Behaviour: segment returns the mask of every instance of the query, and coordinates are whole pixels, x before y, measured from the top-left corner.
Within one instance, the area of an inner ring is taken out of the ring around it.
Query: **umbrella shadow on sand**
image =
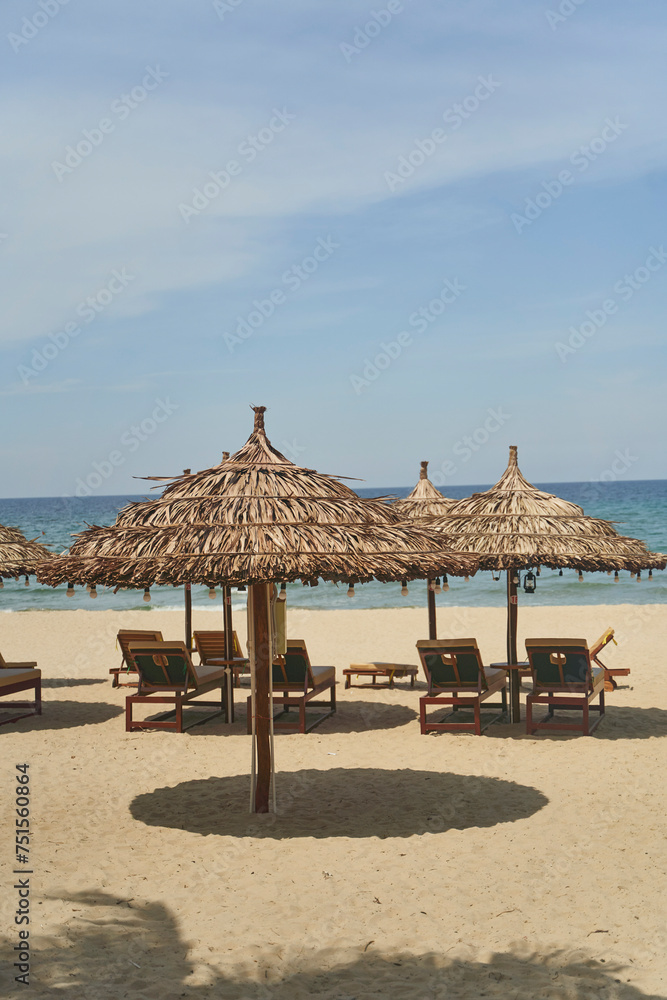
[[[345,700],[338,703],[337,711],[322,722],[316,731],[326,734],[363,732],[375,729],[391,729],[415,722],[419,713],[407,706],[379,701],[353,701]],[[246,704],[239,705],[237,700],[234,728],[220,719],[214,719],[201,726],[194,727],[188,731],[190,736],[239,734],[246,732]],[[290,730],[275,730],[276,739],[289,734]],[[291,715],[292,719],[298,721],[298,710],[292,709]],[[318,710],[317,706],[307,712],[308,716],[314,716]],[[197,708],[197,704],[195,700],[189,704],[194,713]],[[186,707],[183,715],[188,712]]]
[[[118,897],[94,890],[56,898],[56,905],[72,910],[74,916],[47,937],[31,939],[32,976],[50,996],[53,989],[77,1000],[114,1000],[122,996],[174,1000],[186,995],[197,1000],[303,1000],[313,997],[325,1000],[351,1000],[372,995],[393,1000],[457,1000],[472,997],[527,1000],[537,997],[567,996],[569,1000],[586,1000],[595,995],[617,1000],[666,1000],[662,996],[646,994],[627,981],[637,970],[597,961],[584,947],[576,952],[485,954],[483,962],[470,946],[455,959],[437,953],[416,954],[382,951],[376,942],[359,940],[358,950],[346,939],[343,953],[334,947],[323,948],[316,934],[299,940],[300,955],[283,954],[249,940],[239,947],[233,972],[223,972],[218,966],[215,950],[205,961],[192,959],[187,941],[181,936],[177,914],[162,902]],[[6,955],[12,954],[14,938],[0,941]],[[257,941],[264,939],[267,930],[257,929]],[[329,929],[335,935],[336,920]],[[338,916],[338,931],[344,917]]]
[[[11,731],[39,730],[59,730],[103,723],[122,714],[123,709],[117,706],[102,702],[81,702],[65,700],[51,700],[43,702],[41,716],[28,716],[11,725]],[[2,714],[2,706],[0,702],[0,719]],[[10,731],[9,727],[4,731]]]
[[[607,709],[603,719],[591,738],[605,741],[646,739],[667,736],[667,710],[658,708],[642,708],[626,706],[611,706],[607,702]],[[525,707],[522,706],[522,721],[519,726],[495,725],[486,729],[486,736],[501,739],[511,737],[537,741],[567,741],[581,738],[581,733],[562,731],[549,732],[543,729],[530,737],[525,730]],[[582,715],[578,713],[570,713],[569,719],[563,717],[566,722],[579,721]],[[535,712],[534,720],[539,721],[545,713]]]
[[[306,769],[295,772],[279,772],[276,776],[278,814],[248,814],[250,779],[248,774],[188,781],[137,796],[130,805],[133,818],[147,825],[180,829],[204,835],[282,839],[296,837],[401,837],[473,827],[489,827],[530,817],[549,802],[545,795],[535,788],[496,778],[407,769],[387,770],[372,768],[337,767],[324,770]]]

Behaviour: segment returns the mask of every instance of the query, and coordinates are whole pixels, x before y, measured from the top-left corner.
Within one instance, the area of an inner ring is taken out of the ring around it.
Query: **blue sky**
[[[244,442],[252,424],[249,404],[266,404],[268,436],[300,464],[365,480],[367,486],[409,485],[426,457],[439,485],[494,482],[505,468],[508,444],[518,444],[521,468],[534,482],[585,480],[616,475],[632,479],[667,478],[664,446],[664,309],[666,280],[664,78],[667,21],[662,3],[504,1],[277,3],[255,0],[86,4],[79,0],[5,0],[0,14],[3,174],[0,198],[2,496],[70,495],[82,481],[100,495],[142,491],[135,477],[207,467]]]

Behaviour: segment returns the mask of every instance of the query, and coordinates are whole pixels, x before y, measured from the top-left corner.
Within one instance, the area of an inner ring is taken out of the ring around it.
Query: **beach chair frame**
[[[200,664],[205,665],[211,664],[231,666],[234,687],[240,687],[240,675],[249,671],[249,657],[244,656],[238,636],[235,629],[232,633],[232,646],[233,660],[225,660],[225,631],[193,631],[193,640],[195,649],[199,656]]]
[[[135,679],[121,683],[119,679],[121,673],[137,675],[137,671],[130,652],[130,644],[140,642],[159,642],[163,641],[162,631],[152,630],[121,629],[117,634],[117,645],[121,648],[122,656],[120,667],[111,668],[109,672],[112,676],[112,687],[126,686],[135,688],[139,682]]]
[[[192,662],[189,651],[183,642],[172,641],[130,643],[130,652],[138,674],[138,693],[126,696],[126,732],[147,729],[165,729],[181,733],[223,713],[226,709],[227,667],[221,668],[220,674],[211,680],[198,676],[196,667]],[[173,709],[155,720],[133,720],[133,707],[137,704],[162,704],[173,705]],[[216,712],[211,713],[188,726],[183,727],[183,706],[196,700],[197,706],[217,708]],[[215,701],[203,700],[201,696],[215,689],[220,689],[220,699]]]
[[[618,676],[628,676],[631,672],[631,668],[608,668],[599,658],[599,653],[611,642],[617,644],[615,637],[615,630],[609,626],[605,631],[590,647],[590,652],[591,660],[604,670],[605,682],[605,691],[612,691],[617,689],[618,685],[615,678]]]
[[[309,732],[336,712],[336,688],[335,667],[313,667],[310,661],[305,641],[300,639],[287,639],[286,644],[286,653],[276,658],[273,664],[273,704],[281,710],[274,716],[273,726],[275,730],[297,731],[301,733]],[[306,715],[306,707],[328,709],[308,721]],[[251,731],[252,715],[251,698],[248,698],[248,732]],[[289,715],[291,708],[298,708],[298,719],[293,722],[285,717]],[[329,701],[317,701],[313,699],[328,691]],[[318,675],[323,679],[318,681]]]
[[[0,653],[0,670],[11,670],[13,674],[11,682],[0,686],[0,700],[7,695],[34,690],[34,701],[0,701],[0,710],[14,710],[18,713],[0,721],[0,725],[12,723],[29,716],[42,714],[41,689],[41,671],[38,670],[36,661],[12,662],[5,661]]]
[[[539,731],[571,731],[591,735],[600,723],[605,713],[604,668],[593,668],[589,649],[586,639],[525,639],[526,649],[533,679],[533,691],[526,697],[526,733],[531,735]],[[559,720],[553,722],[556,709],[582,712],[581,722],[567,723]],[[533,720],[533,709],[534,705],[547,705],[547,714],[539,721]],[[598,698],[598,705],[592,703]]]
[[[422,735],[432,732],[470,732],[480,736],[493,723],[507,717],[507,672],[501,669],[487,676],[476,640],[472,638],[446,640],[421,640],[416,643],[428,687],[428,693],[420,698],[420,726]],[[452,711],[438,721],[426,720],[427,706],[442,705],[451,707]],[[501,710],[482,724],[481,705],[498,692],[502,701],[498,703],[488,703],[483,707]],[[473,708],[473,722],[449,721],[463,708]]]

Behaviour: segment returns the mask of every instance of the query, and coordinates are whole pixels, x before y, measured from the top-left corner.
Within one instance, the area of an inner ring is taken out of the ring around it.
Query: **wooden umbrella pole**
[[[515,569],[508,569],[507,574],[507,588],[508,608],[507,631],[507,661],[511,664],[517,664],[517,617],[518,607],[517,584],[513,582],[516,573]],[[510,690],[510,722],[520,722],[520,707],[519,692],[520,678],[517,670],[512,668],[509,672]]]
[[[433,581],[429,579],[427,583],[428,620],[429,630],[429,639],[433,640],[437,638],[436,614],[436,609],[435,592],[430,588]]]
[[[185,644],[188,650],[192,650],[192,608],[191,585],[190,583],[186,583],[184,587],[185,619]]]
[[[231,588],[228,586],[223,586],[222,590],[223,600],[223,627],[225,639],[225,661],[231,661],[234,655],[233,646],[232,612],[231,599]],[[228,666],[227,689],[226,722],[231,723],[235,722],[233,683],[233,670]]]
[[[256,752],[256,777],[254,811],[258,813],[267,813],[269,809],[271,778],[272,769],[270,731],[270,673],[272,662],[271,654],[268,591],[265,584],[251,585],[252,597],[252,621],[253,641],[252,646],[255,666],[254,673],[254,736]]]

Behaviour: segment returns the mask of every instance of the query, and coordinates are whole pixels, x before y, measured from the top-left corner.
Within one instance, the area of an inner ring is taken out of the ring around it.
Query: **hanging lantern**
[[[513,584],[518,586],[520,583],[520,579],[519,575],[517,571],[513,571],[512,580]]]
[[[215,600],[216,596],[216,592],[215,588],[212,586],[210,587],[209,588],[208,595],[209,599],[214,600]]]
[[[563,575],[563,571],[561,568],[559,571],[559,576],[562,577]]]
[[[143,597],[143,601],[146,603],[150,603],[151,599],[150,589],[145,587]]]
[[[66,595],[68,597],[73,597],[75,594],[74,586],[70,583],[68,583],[68,585]]]
[[[469,582],[469,577],[467,574],[464,578],[464,582],[467,583]]]
[[[351,598],[355,596],[355,591],[354,584],[350,582],[348,588],[347,592],[347,596]]]
[[[653,579],[652,569],[649,569],[648,574],[648,579],[651,580]]]
[[[402,580],[401,595],[403,596],[407,596],[409,592],[406,578]]]
[[[449,589],[448,579],[446,573],[444,576],[443,574],[442,585],[442,591],[446,593]]]
[[[539,565],[536,570],[536,575],[538,578],[541,574],[541,568]]]
[[[578,576],[578,582],[583,582],[584,580],[584,576],[582,571],[580,569]]]
[[[97,594],[96,586],[94,585],[90,588],[89,595],[91,599],[96,599],[98,595]]]
[[[641,572],[642,571],[638,570],[636,576],[636,582],[641,582]]]
[[[614,574],[614,582],[617,583],[619,582],[619,573],[617,569]]]
[[[237,587],[237,592],[245,592],[246,590],[246,586],[242,584]]]
[[[610,570],[608,570],[607,573],[608,576],[611,576],[612,575],[612,571]]]
[[[24,582],[25,587],[29,587],[29,577],[27,576],[25,576],[25,584]]]
[[[279,592],[277,596],[278,601],[286,601],[286,583],[281,583]]]
[[[440,583],[440,579],[439,577],[435,580],[434,592],[435,594],[439,594],[443,591],[442,590]]]
[[[530,571],[524,575],[523,586],[525,592],[531,594],[535,592],[536,586],[536,576]]]

